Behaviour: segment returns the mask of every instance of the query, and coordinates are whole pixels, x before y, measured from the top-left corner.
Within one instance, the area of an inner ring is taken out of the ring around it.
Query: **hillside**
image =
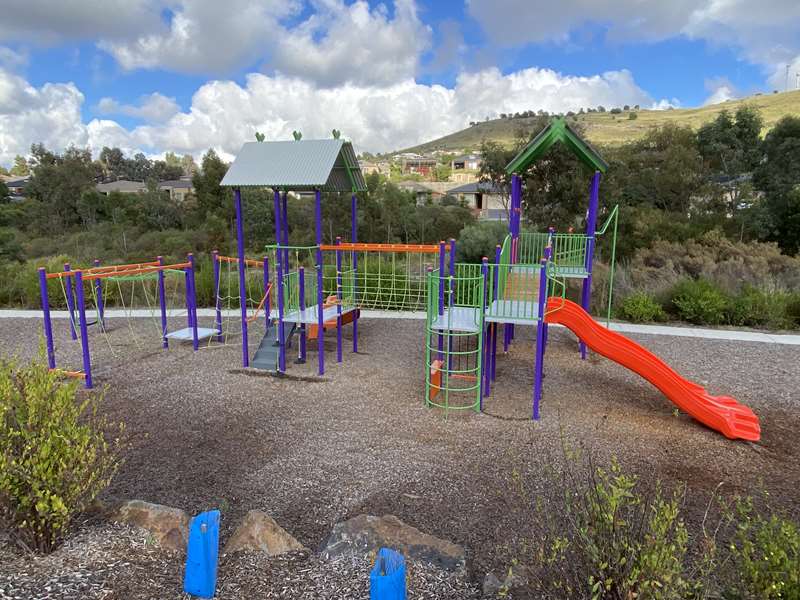
[[[588,139],[595,144],[613,145],[631,141],[641,137],[651,127],[668,123],[675,123],[696,128],[713,119],[724,109],[734,111],[743,104],[748,103],[761,110],[766,129],[770,128],[784,115],[800,115],[800,90],[784,93],[754,96],[705,107],[667,110],[639,110],[637,119],[630,120],[627,113],[613,115],[607,112],[578,115],[577,119],[585,126]],[[529,130],[536,118],[490,120],[432,141],[407,149],[412,152],[425,153],[437,150],[454,151],[476,149],[484,139],[497,141],[504,144],[510,144],[520,129]]]

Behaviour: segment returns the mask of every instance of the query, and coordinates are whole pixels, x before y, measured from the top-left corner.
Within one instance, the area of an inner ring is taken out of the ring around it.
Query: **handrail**
[[[607,219],[601,228],[595,232],[595,236],[601,236],[605,234],[612,220],[616,217],[618,213],[619,206],[617,203],[612,210]]]
[[[179,263],[167,265],[161,265],[146,267],[140,269],[117,272],[95,273],[87,273],[81,270],[71,271],[72,274],[81,273],[83,281],[86,281],[99,279],[117,277],[126,277],[154,273],[161,271],[186,269],[192,267],[192,262]]]
[[[339,244],[323,244],[319,246],[320,250],[325,251],[356,251],[414,253],[437,254],[439,251],[439,245],[409,244],[389,244],[367,243],[348,243],[343,242]],[[450,245],[445,243],[445,252],[449,252]]]
[[[267,299],[268,299],[272,288],[272,282],[270,282],[261,300],[256,308],[255,312],[253,316],[248,318],[247,321],[249,323],[254,322],[258,317],[260,312],[263,308]]]

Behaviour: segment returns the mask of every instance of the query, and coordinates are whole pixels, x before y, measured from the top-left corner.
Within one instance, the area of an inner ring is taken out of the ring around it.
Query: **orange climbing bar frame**
[[[159,267],[159,261],[152,261],[150,262],[136,263],[120,265],[113,265],[94,267],[83,269],[72,269],[69,271],[61,271],[49,273],[46,276],[47,279],[61,278],[74,275],[74,272],[80,270],[84,278],[89,275],[96,274],[107,274],[111,275],[118,274],[128,274],[132,271],[155,267]]]
[[[239,263],[239,259],[235,257],[224,256],[222,255],[218,255],[217,258],[220,262],[226,262],[238,264]],[[263,262],[258,260],[250,259],[245,259],[245,265],[253,267],[263,267]]]
[[[343,242],[337,245],[329,244],[320,245],[320,249],[324,251],[355,251],[378,252],[417,253],[430,254],[438,254],[440,245],[405,244],[387,244],[365,243],[347,243]],[[449,251],[449,244],[446,244],[446,251]]]
[[[83,281],[93,280],[113,277],[118,276],[128,276],[148,274],[166,270],[177,270],[189,268],[193,265],[189,262],[162,265],[148,266],[136,269],[129,269],[117,271],[93,273],[89,271],[84,271],[79,269],[69,272],[73,274],[78,271],[81,272]]]

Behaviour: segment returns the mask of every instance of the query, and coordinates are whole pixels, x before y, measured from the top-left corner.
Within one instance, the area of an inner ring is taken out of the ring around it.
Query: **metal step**
[[[269,327],[261,341],[259,346],[253,356],[250,365],[253,368],[269,371],[274,373],[278,371],[278,362],[280,351],[280,347],[278,342],[274,338],[275,333],[272,327]],[[286,337],[286,344],[287,350],[290,346],[291,340],[297,329],[296,324],[293,324]]]

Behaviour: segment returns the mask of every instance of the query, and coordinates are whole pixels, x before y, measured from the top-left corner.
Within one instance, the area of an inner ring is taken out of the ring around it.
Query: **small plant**
[[[757,289],[751,286],[745,286],[739,294],[733,298],[729,308],[729,319],[732,325],[759,327],[765,327],[777,329],[793,326],[792,320],[787,314],[787,307],[788,295],[780,292],[768,293]]]
[[[84,510],[109,483],[120,465],[117,455],[121,426],[112,429],[97,413],[102,394],[91,394],[82,399],[78,398],[78,383],[74,381],[64,382],[41,361],[22,367],[10,360],[0,359],[0,522],[15,538],[20,545],[41,552],[51,552],[66,534],[74,516]]]
[[[635,292],[623,300],[621,307],[621,313],[624,318],[634,322],[643,322],[662,321],[666,319],[666,314],[660,304],[649,294],[645,292]]]
[[[752,499],[739,499],[734,502],[728,516],[736,526],[729,548],[734,567],[734,581],[730,596],[742,598],[777,599],[800,599],[800,528],[794,523],[774,513],[767,516],[755,509]]]
[[[679,282],[673,289],[672,296],[672,305],[681,319],[697,324],[718,325],[725,322],[729,305],[729,299],[724,292],[710,281],[705,279],[687,279]]]

